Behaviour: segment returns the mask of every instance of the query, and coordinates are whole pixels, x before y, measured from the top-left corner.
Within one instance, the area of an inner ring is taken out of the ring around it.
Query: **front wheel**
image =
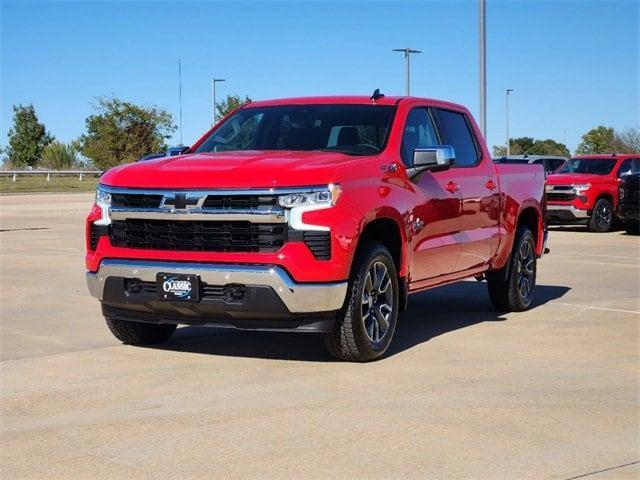
[[[608,232],[612,228],[614,220],[613,209],[612,203],[608,199],[601,198],[596,201],[588,225],[589,229],[594,232]]]
[[[531,305],[534,295],[536,282],[537,260],[535,249],[535,240],[530,230],[525,227],[519,227],[517,232],[509,262],[504,268],[487,274],[487,281],[489,294],[492,304],[497,310],[506,312],[527,310]]]
[[[339,360],[363,362],[377,359],[385,353],[392,341],[397,321],[399,302],[399,288],[397,271],[391,255],[383,245],[377,242],[367,242],[360,247],[354,263],[345,305],[339,314],[333,330],[325,335],[325,343],[330,353]]]

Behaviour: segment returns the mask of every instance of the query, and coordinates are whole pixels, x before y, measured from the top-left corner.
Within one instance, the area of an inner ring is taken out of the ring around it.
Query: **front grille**
[[[549,201],[571,201],[575,199],[577,196],[573,193],[551,192],[547,192],[549,193],[546,193],[546,199]]]
[[[331,256],[331,251],[330,232],[324,231],[305,231],[303,235],[303,241],[311,251],[316,259],[321,260],[329,260]]]
[[[163,194],[141,194],[119,193],[111,193],[111,204],[115,207],[138,208],[159,208],[163,197]]]
[[[276,196],[272,195],[260,196],[262,195],[209,195],[205,200],[203,207],[208,208],[225,210],[236,209],[244,210],[251,209],[271,209],[279,204]]]
[[[274,252],[281,248],[287,240],[287,230],[285,224],[258,224],[247,222],[155,220],[139,219],[128,219],[119,221],[112,221],[110,232],[111,243],[115,246],[132,248],[187,251],[236,252]]]

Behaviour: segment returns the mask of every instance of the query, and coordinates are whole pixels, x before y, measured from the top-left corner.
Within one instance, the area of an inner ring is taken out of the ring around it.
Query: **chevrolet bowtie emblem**
[[[197,208],[200,198],[194,197],[189,197],[184,193],[177,193],[173,195],[166,195],[163,199],[161,207],[174,210],[183,210]]]

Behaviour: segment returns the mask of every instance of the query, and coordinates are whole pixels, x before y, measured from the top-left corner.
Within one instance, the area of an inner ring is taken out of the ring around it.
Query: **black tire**
[[[488,292],[492,303],[495,309],[502,312],[521,311],[527,310],[530,306],[534,297],[537,267],[537,258],[535,252],[535,240],[530,230],[525,227],[518,227],[510,259],[507,265],[502,269],[487,273]]]
[[[334,329],[325,335],[325,343],[329,351],[336,359],[348,361],[365,362],[380,358],[387,350],[392,340],[396,325],[399,308],[399,285],[397,271],[393,260],[387,249],[381,243],[367,240],[359,249],[354,262],[345,305],[338,315]]]
[[[172,324],[156,324],[118,320],[104,317],[108,327],[114,336],[125,344],[136,345],[148,345],[162,342],[170,338],[177,326]]]
[[[589,229],[594,232],[607,232],[612,229],[614,222],[613,204],[608,199],[601,198],[596,201],[590,218],[588,224]]]
[[[632,235],[640,235],[640,222],[628,221],[626,222],[625,223],[625,230],[627,234]]]

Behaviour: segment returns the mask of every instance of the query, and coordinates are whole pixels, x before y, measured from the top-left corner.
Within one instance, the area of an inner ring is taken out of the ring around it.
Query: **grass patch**
[[[18,175],[15,183],[11,177],[0,176],[0,194],[23,193],[50,192],[88,192],[96,190],[97,181],[97,177],[93,176],[85,176],[81,182],[77,176],[73,177],[65,177],[51,176],[50,181],[46,181],[46,175]]]

